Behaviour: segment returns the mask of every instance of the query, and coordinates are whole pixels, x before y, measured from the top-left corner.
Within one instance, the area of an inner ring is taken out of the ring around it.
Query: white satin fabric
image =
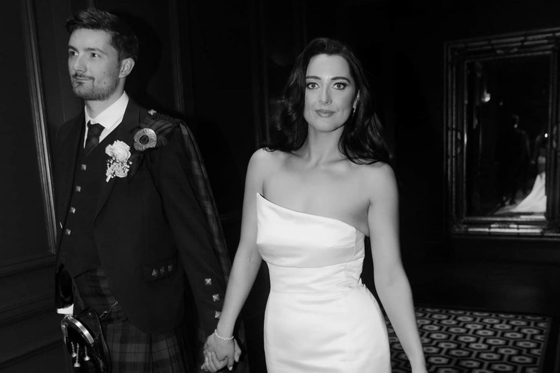
[[[509,211],[513,212],[517,212],[521,213],[525,212],[542,213],[546,213],[546,203],[547,199],[546,192],[546,177],[545,172],[540,172],[537,176],[533,185],[531,192],[516,206]]]
[[[267,368],[269,373],[351,373],[356,372],[389,373],[391,369],[387,330],[382,313],[374,297],[362,283],[360,279],[364,257],[364,234],[351,225],[335,219],[298,212],[277,205],[257,194],[258,233],[257,238],[258,250],[269,267],[271,287],[265,315],[264,340]]]

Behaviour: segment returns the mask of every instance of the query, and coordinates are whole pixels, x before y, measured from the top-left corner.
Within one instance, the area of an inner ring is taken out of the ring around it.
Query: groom
[[[212,333],[220,316],[229,262],[204,168],[188,128],[172,119],[148,112],[133,101],[124,90],[126,79],[133,69],[138,56],[138,40],[126,24],[113,14],[90,8],[68,20],[66,26],[70,36],[68,46],[68,66],[73,92],[84,101],[84,108],[78,116],[64,124],[59,131],[54,152],[56,209],[58,225],[57,283],[56,304],[59,309],[73,304],[73,315],[89,307],[99,314],[107,312],[101,323],[108,344],[113,370],[121,372],[137,371],[139,367],[158,372],[188,372],[187,351],[183,325],[186,309],[191,308],[192,298],[196,304],[199,333],[204,336]]]

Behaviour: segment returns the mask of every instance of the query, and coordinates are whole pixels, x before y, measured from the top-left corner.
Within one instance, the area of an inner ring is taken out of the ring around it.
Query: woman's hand
[[[235,339],[227,340],[217,337],[214,333],[207,338],[207,341],[204,346],[204,353],[205,361],[201,368],[202,370],[206,371],[215,372],[227,366],[229,370],[233,369],[234,362],[238,362],[241,354],[241,350],[236,340]]]

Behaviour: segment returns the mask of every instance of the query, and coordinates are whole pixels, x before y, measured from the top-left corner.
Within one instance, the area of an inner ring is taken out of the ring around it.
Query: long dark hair
[[[272,119],[271,140],[265,147],[270,150],[278,150],[288,152],[292,152],[300,148],[304,143],[308,134],[308,125],[303,116],[305,101],[306,77],[307,68],[311,59],[315,56],[320,54],[341,56],[347,61],[351,75],[356,85],[356,93],[359,97],[354,114],[350,116],[344,126],[339,145],[340,151],[351,161],[357,164],[369,164],[381,161],[389,163],[389,154],[382,133],[382,126],[376,114],[370,89],[361,64],[349,47],[338,41],[326,38],[318,38],[311,41],[297,58],[288,80],[284,88],[283,97],[278,110]]]

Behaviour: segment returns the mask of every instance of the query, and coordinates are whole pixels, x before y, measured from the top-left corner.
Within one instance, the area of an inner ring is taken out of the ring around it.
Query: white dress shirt
[[[87,123],[91,121],[92,124],[98,123],[102,125],[104,128],[100,135],[99,142],[100,142],[105,138],[122,122],[129,100],[129,96],[124,91],[120,98],[110,106],[102,112],[95,118],[91,118],[87,110],[87,106],[85,109],[85,125],[86,127],[83,147],[86,141],[88,132]]]

